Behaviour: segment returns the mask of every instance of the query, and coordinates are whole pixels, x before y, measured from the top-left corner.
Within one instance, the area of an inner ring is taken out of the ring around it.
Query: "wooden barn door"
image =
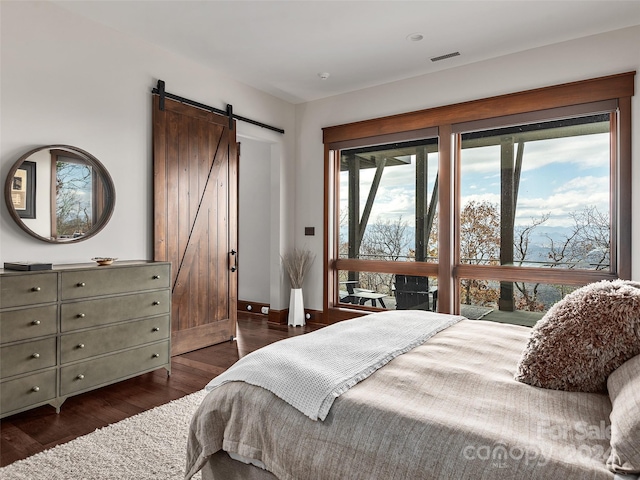
[[[237,147],[234,128],[230,130],[228,117],[166,99],[164,111],[159,109],[159,97],[154,95],[153,118],[154,188],[154,259],[158,261],[170,261],[172,265],[172,356],[228,340],[235,336],[237,313],[237,277],[236,272],[237,242]]]

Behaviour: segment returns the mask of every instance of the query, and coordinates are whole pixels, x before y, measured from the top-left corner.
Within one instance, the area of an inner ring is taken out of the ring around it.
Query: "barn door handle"
[[[230,253],[230,268],[231,272],[236,272],[237,270],[237,253],[236,251],[232,249]]]

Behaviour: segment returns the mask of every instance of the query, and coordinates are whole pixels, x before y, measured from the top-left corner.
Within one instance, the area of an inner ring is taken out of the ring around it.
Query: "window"
[[[467,130],[458,134],[460,146],[456,163],[459,168],[458,263],[462,265],[482,265],[606,271],[611,272],[611,253],[612,237],[611,218],[612,180],[611,137],[615,138],[611,120],[615,113],[615,105],[609,105],[612,111],[480,130],[469,129],[474,125],[465,125],[453,130]],[[538,318],[554,303],[572,290],[544,282],[491,282],[481,279],[459,279],[461,305],[476,305],[498,312],[540,312]],[[560,112],[546,111],[535,114],[553,118]],[[595,111],[607,105],[597,104],[590,107]]]
[[[340,238],[339,257],[344,258],[358,258],[397,261],[436,261],[429,249],[437,242],[436,231],[433,227],[437,197],[438,146],[436,138],[424,140],[342,150],[340,158]]]
[[[51,149],[51,189],[54,193],[51,198],[51,238],[66,239],[71,239],[83,236],[88,232],[108,213],[105,207],[107,200],[107,194],[104,184],[95,168],[83,159],[68,152],[55,149]]]
[[[437,202],[437,185],[438,151],[437,138],[348,149],[340,151],[338,258],[375,260],[387,262],[437,262],[437,230],[434,226]],[[354,304],[377,306],[384,308],[399,308],[395,301],[396,277],[390,273],[374,272],[342,271],[338,274],[340,290],[340,302]]]
[[[633,93],[633,74],[625,74],[500,97],[324,129],[326,149],[326,252],[327,260],[325,307],[328,323],[365,310],[419,308],[503,321],[532,325],[550,306],[572,290],[592,281],[630,277],[630,161],[630,97]]]

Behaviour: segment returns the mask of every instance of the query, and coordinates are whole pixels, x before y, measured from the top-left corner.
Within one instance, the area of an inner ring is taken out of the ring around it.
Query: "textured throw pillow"
[[[611,422],[611,453],[607,461],[607,465],[613,472],[624,473],[640,474],[640,354],[626,362],[612,373],[607,382],[610,398],[612,403]]]
[[[533,327],[530,338],[518,365],[516,380],[538,387],[558,390],[590,392],[605,392],[607,377],[628,359],[640,353],[640,283],[620,280],[597,282],[578,289],[551,307],[544,317]]]

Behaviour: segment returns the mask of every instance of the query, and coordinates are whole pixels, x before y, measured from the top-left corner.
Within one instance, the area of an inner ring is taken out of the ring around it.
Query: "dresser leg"
[[[50,402],[50,405],[54,407],[56,411],[56,414],[60,414],[61,406],[67,398],[68,397],[59,397],[54,400],[55,401]]]

